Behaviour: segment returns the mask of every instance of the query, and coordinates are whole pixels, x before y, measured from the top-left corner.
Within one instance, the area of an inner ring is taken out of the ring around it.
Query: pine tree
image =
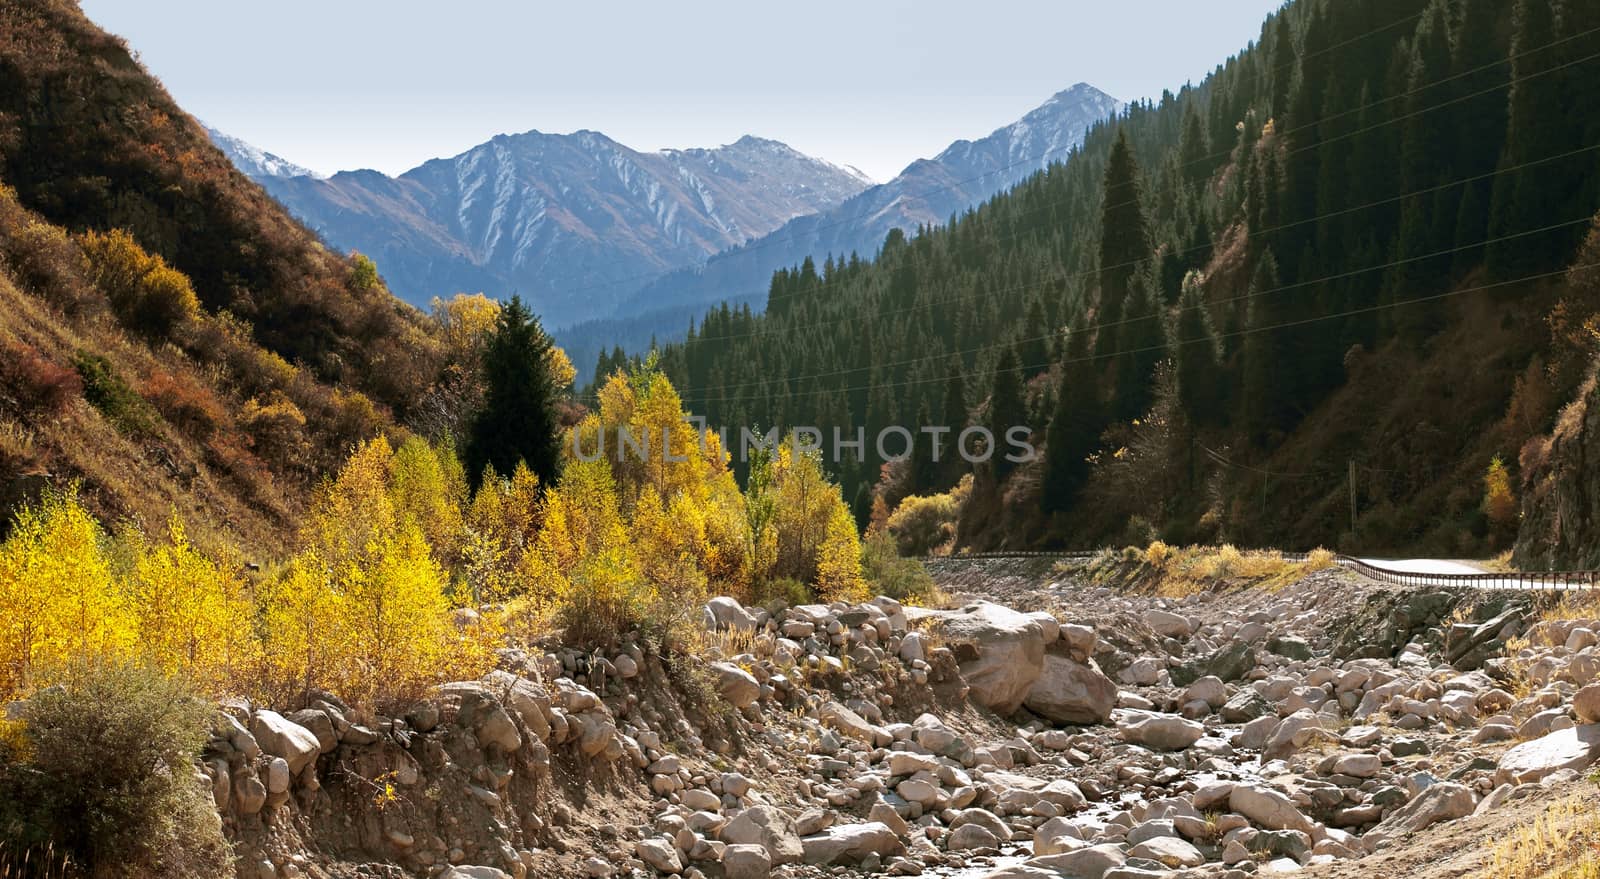
[[[1125,130],[1118,129],[1118,137],[1111,150],[1104,176],[1099,248],[1100,318],[1101,324],[1114,324],[1122,319],[1132,280],[1142,270],[1143,264],[1151,255],[1150,237],[1143,209],[1139,171]],[[1102,334],[1107,344],[1115,344],[1114,334],[1109,338]]]
[[[525,462],[543,486],[555,485],[559,474],[561,431],[555,406],[558,392],[550,373],[548,353],[552,344],[537,319],[516,295],[502,307],[495,331],[487,343],[483,358],[483,372],[486,391],[484,407],[472,424],[464,455],[467,472],[476,480],[487,465],[503,475],[513,472],[519,462]]]
[[[1127,313],[1117,331],[1118,345],[1113,364],[1113,394],[1110,409],[1115,420],[1128,421],[1143,415],[1152,399],[1151,381],[1156,365],[1164,354],[1163,308],[1148,273],[1141,273],[1131,284]]]
[[[1191,422],[1198,426],[1214,426],[1222,423],[1224,413],[1222,396],[1223,380],[1220,359],[1220,345],[1210,314],[1203,287],[1197,274],[1192,273],[1186,278],[1171,348],[1177,374],[1179,403]]]
[[[963,430],[967,427],[970,415],[965,393],[965,379],[960,358],[951,358],[941,411],[942,423],[949,428],[949,452],[940,462],[941,477],[938,483],[943,486],[954,485],[968,469],[968,464],[961,455],[956,445]]]
[[[990,461],[997,479],[1002,479],[1016,467],[1015,463],[1005,458],[1013,451],[1007,441],[1007,432],[1014,427],[1027,426],[1027,409],[1023,394],[1019,356],[1013,347],[1003,349],[995,367],[986,424],[994,439]]]
[[[1282,327],[1287,311],[1284,292],[1277,290],[1280,286],[1276,259],[1271,251],[1266,251],[1259,260],[1251,283],[1248,328],[1242,349],[1243,369],[1240,403],[1243,409],[1242,426],[1253,442],[1262,443],[1275,431],[1283,429],[1289,421],[1293,400],[1292,371],[1293,353],[1288,343],[1288,335]]]
[[[1567,112],[1548,72],[1558,61],[1558,54],[1548,47],[1556,38],[1554,5],[1547,0],[1517,0],[1513,15],[1512,70],[1507,137],[1500,167],[1515,168],[1497,176],[1491,208],[1491,236],[1498,240],[1488,246],[1487,259],[1492,275],[1504,279],[1556,267],[1565,235],[1555,233],[1507,238],[1546,225],[1548,206],[1565,203],[1565,189],[1571,185],[1560,164],[1547,162],[1527,167],[1521,166],[1559,154],[1564,138],[1559,133]]]
[[[1095,451],[1104,425],[1095,370],[1091,361],[1086,331],[1079,330],[1071,334],[1062,360],[1054,413],[1048,427],[1045,449],[1045,466],[1040,495],[1041,508],[1047,513],[1062,512],[1070,509],[1089,474],[1088,456]]]

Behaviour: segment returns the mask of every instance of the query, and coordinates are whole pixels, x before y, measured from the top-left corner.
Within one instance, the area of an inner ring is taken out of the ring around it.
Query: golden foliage
[[[887,519],[886,528],[895,539],[902,555],[917,556],[947,552],[955,537],[957,523],[972,487],[972,475],[967,473],[956,487],[949,492],[925,497],[913,495],[904,499]]]
[[[1514,524],[1518,516],[1517,502],[1511,487],[1510,476],[1502,460],[1497,456],[1492,459],[1484,477],[1483,511],[1496,528],[1506,528]]]
[[[136,330],[162,338],[200,314],[199,300],[188,277],[166,263],[162,257],[147,253],[128,232],[118,229],[105,233],[90,231],[80,238],[79,244],[89,263],[91,280],[107,295],[113,309],[124,323]]]

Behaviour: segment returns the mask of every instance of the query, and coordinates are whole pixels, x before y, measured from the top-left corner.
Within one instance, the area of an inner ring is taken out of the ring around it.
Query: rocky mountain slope
[[[1123,103],[1084,82],[1059,92],[1020,119],[976,141],[958,140],[932,159],[917,159],[892,181],[869,188],[832,209],[794,219],[768,235],[647,283],[621,301],[612,317],[569,329],[562,339],[580,365],[587,366],[598,352],[618,343],[631,352],[644,349],[651,335],[674,339],[710,305],[725,300],[762,306],[774,269],[800,264],[808,255],[820,263],[827,254],[874,256],[891,228],[911,233],[921,226],[935,226],[1009,188],[1053,162],[1062,162],[1083,140],[1090,126],[1122,110]]]
[[[618,299],[655,275],[699,262],[714,253],[764,235],[793,218],[828,210],[872,183],[859,172],[804,155],[779,142],[750,136],[716,149],[637,151],[592,130],[563,135],[531,131],[497,137],[455,157],[430,161],[395,178],[370,170],[342,172],[326,179],[282,174],[279,165],[258,160],[259,151],[226,147],[240,165],[295,214],[340,249],[356,249],[374,258],[397,295],[419,305],[452,292],[482,291],[496,297],[520,291],[553,327],[607,313]]]

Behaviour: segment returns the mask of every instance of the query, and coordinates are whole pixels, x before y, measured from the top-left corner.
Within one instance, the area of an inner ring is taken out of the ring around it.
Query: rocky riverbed
[[[353,711],[326,693],[284,712],[242,703],[226,705],[201,769],[246,877],[438,876],[478,879],[566,876],[802,877],[854,873],[1005,879],[1219,877],[1319,872],[1404,850],[1426,829],[1538,800],[1587,771],[1600,749],[1600,620],[1539,618],[1531,596],[1384,588],[1338,569],[1316,572],[1276,590],[1220,587],[1176,600],[1092,584],[1081,571],[1035,560],[936,563],[932,572],[952,595],[949,609],[910,608],[884,597],[863,605],[748,608],[721,597],[704,608],[708,643],[693,661],[625,635],[608,651],[504,651],[500,668],[482,680],[452,683],[386,716]]]

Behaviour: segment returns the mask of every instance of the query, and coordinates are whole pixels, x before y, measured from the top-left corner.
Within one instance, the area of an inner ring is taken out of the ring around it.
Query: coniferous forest
[[[1505,538],[1480,504],[1482,476],[1494,460],[1515,471],[1524,442],[1546,430],[1583,375],[1566,331],[1597,306],[1564,278],[1595,215],[1600,172],[1600,7],[1580,2],[1460,0],[1299,0],[1267,20],[1258,39],[1203,80],[1102,123],[1069,158],[943,227],[889,235],[876,255],[834,255],[775,273],[764,314],[724,307],[709,313],[659,359],[692,408],[716,424],[858,428],[900,424],[962,426],[992,422],[1016,385],[1043,459],[1009,474],[980,464],[959,532],[967,546],[1096,545],[1120,537],[1381,548],[1422,545],[1463,553]],[[864,464],[847,457],[837,474],[864,525],[878,497],[891,511],[902,498],[948,491],[968,467],[948,460],[932,467],[925,437],[908,461],[890,465],[869,444]],[[597,368],[607,374],[626,356],[614,351]]]

